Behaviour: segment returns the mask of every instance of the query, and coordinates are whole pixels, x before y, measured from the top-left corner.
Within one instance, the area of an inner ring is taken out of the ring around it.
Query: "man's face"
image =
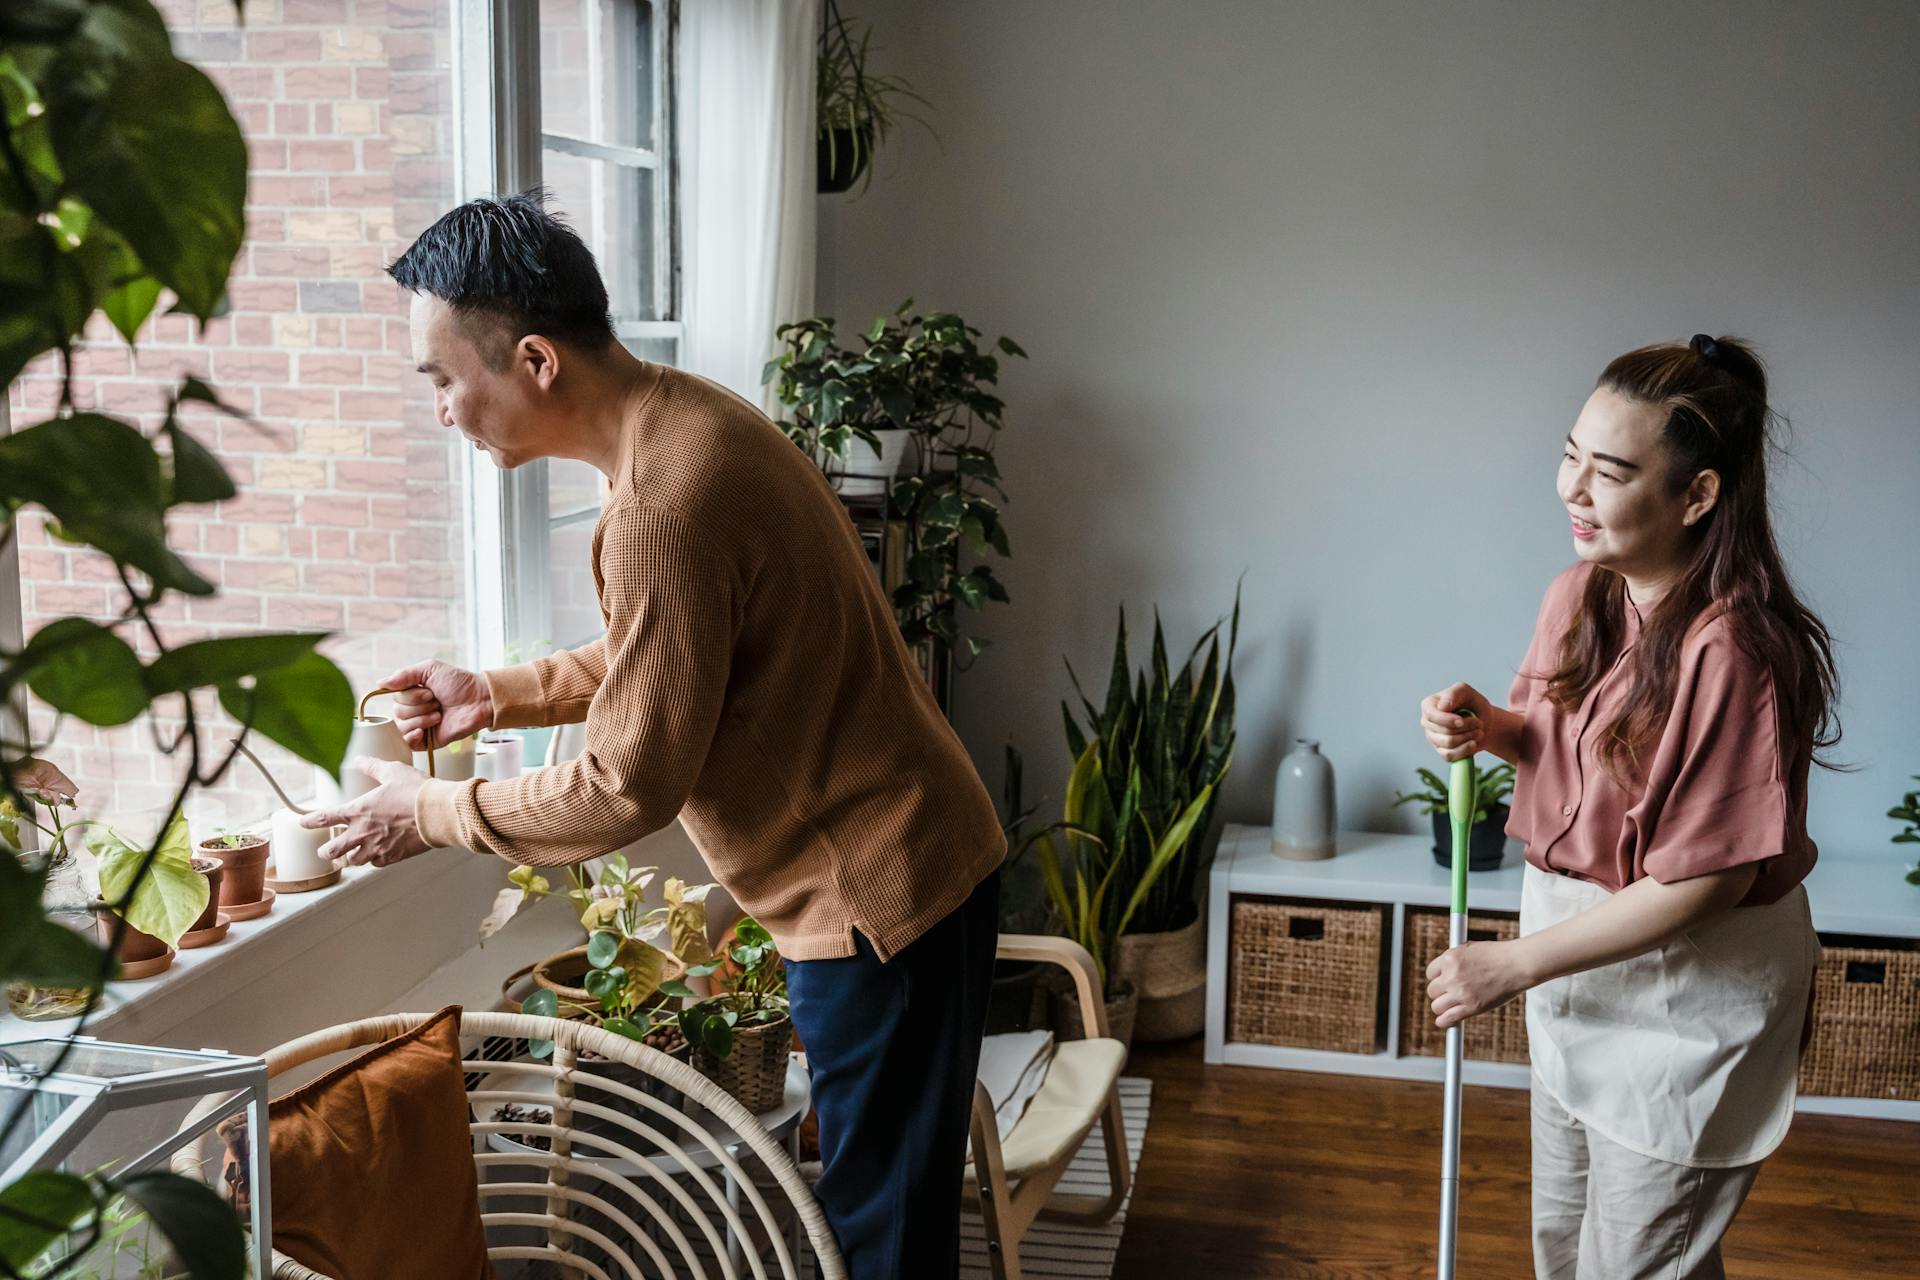
[[[411,300],[410,329],[413,354],[420,372],[429,376],[434,388],[436,418],[445,426],[457,430],[477,448],[484,449],[500,469],[512,469],[543,454],[536,448],[545,398],[540,379],[516,347],[509,350],[504,368],[494,368],[475,339],[487,340],[479,321],[461,318],[443,299],[419,292]]]

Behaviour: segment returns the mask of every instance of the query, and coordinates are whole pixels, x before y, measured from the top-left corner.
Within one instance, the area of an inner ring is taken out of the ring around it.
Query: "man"
[[[385,683],[408,687],[396,717],[412,743],[455,740],[478,730],[586,721],[586,749],[572,762],[513,780],[437,782],[399,764],[372,765],[379,788],[345,808],[307,818],[306,826],[347,825],[325,852],[381,866],[438,846],[464,847],[534,866],[564,866],[621,848],[680,818],[720,883],[773,934],[786,961],[793,1019],[808,1052],[825,1166],[817,1191],[855,1278],[954,1276],[964,1147],[996,937],[997,869],[1006,847],[991,800],[912,662],[849,518],[816,466],[753,407],[709,381],[635,358],[614,339],[605,290],[589,250],[534,195],[472,201],[445,215],[388,269],[411,295],[411,338],[420,370],[434,382],[437,416],[509,470],[540,457],[576,458],[602,470],[611,487],[592,547],[606,637],[579,649],[479,675],[433,661],[396,672]]]

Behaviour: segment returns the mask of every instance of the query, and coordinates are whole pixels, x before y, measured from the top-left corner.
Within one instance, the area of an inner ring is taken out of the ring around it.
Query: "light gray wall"
[[[1574,555],[1553,484],[1559,443],[1602,365],[1621,350],[1702,330],[1746,334],[1761,344],[1795,433],[1792,458],[1774,471],[1779,531],[1801,589],[1839,637],[1849,777],[1816,776],[1812,824],[1826,851],[1892,856],[1885,811],[1920,764],[1920,527],[1920,409],[1920,7],[1909,4],[1333,4],[882,0],[853,10],[876,20],[876,63],[926,94],[942,146],[910,133],[866,196],[822,199],[821,308],[859,326],[908,295],[1021,341],[1033,358],[1005,376],[1012,600],[980,626],[996,643],[960,685],[962,733],[996,785],[1002,740],[1024,747],[1032,789],[1059,794],[1064,657],[1102,681],[1118,603],[1142,631],[1157,603],[1180,646],[1226,608],[1245,571],[1239,756],[1226,802],[1229,818],[1265,822],[1280,747],[1294,735],[1318,736],[1338,769],[1342,823],[1376,830],[1418,829],[1390,797],[1431,756],[1416,728],[1416,700],[1457,677],[1503,697],[1547,580]]]

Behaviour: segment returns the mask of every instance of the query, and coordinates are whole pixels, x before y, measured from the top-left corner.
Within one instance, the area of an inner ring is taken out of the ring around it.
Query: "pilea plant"
[[[955,607],[982,610],[989,601],[1005,603],[1009,596],[984,556],[1012,554],[996,500],[1005,501],[993,447],[1003,424],[1004,403],[994,392],[1002,356],[1026,357],[1019,345],[1003,335],[989,350],[980,348],[981,331],[951,313],[917,314],[910,298],[888,316],[878,317],[856,345],[841,346],[832,317],[815,317],[777,330],[785,349],[762,371],[789,415],[779,425],[814,460],[843,459],[855,438],[879,450],[878,430],[910,431],[918,470],[895,480],[888,498],[891,515],[902,522],[907,542],[902,576],[891,601],[909,648],[930,639],[971,659],[989,640],[972,634],[961,640]]]
[[[173,645],[156,621],[156,608],[178,596],[211,598],[218,590],[168,545],[169,526],[190,524],[195,508],[237,496],[222,462],[183,423],[182,406],[232,413],[206,381],[184,378],[154,432],[74,403],[71,353],[92,316],[100,311],[130,344],[163,301],[204,324],[222,311],[230,269],[243,240],[247,146],[228,104],[203,72],[175,56],[164,22],[149,0],[15,0],[0,6],[0,389],[44,354],[57,353],[62,377],[55,415],[0,436],[0,549],[15,540],[24,512],[41,513],[58,537],[104,556],[124,596],[104,621],[77,616],[54,618],[17,648],[0,641],[0,790],[23,815],[32,801],[16,780],[31,773],[39,746],[23,711],[28,690],[59,715],[106,728],[131,723],[161,703],[172,723],[154,732],[179,784],[160,824],[166,830],[193,789],[219,780],[235,756],[211,750],[193,694],[213,690],[227,713],[306,759],[338,773],[355,706],[345,675],[314,651],[323,634],[242,635]],[[0,1188],[0,1275],[15,1275],[62,1240],[73,1246],[35,1280],[70,1276],[105,1233],[111,1198],[125,1193],[147,1212],[195,1280],[240,1280],[246,1265],[239,1221],[210,1187],[169,1173],[117,1178],[38,1170]],[[102,949],[49,917],[43,893],[53,863],[8,838],[0,852],[0,981],[87,989],[81,1027],[114,969],[118,934]],[[159,838],[141,856],[114,907],[128,909],[161,856]],[[30,1090],[0,1114],[0,1147],[5,1147],[36,1101]]]
[[[751,917],[743,917],[735,927],[735,942],[726,954],[738,969],[723,973],[721,956],[688,969],[689,976],[708,976],[720,971],[721,992],[702,998],[681,982],[663,983],[662,991],[692,1000],[678,1015],[680,1029],[689,1043],[717,1059],[731,1055],[736,1027],[772,1024],[789,1017],[785,975],[772,936]]]

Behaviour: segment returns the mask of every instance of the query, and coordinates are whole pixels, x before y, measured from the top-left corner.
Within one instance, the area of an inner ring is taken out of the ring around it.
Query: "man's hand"
[[[345,831],[320,848],[319,856],[329,859],[343,859],[350,865],[386,866],[426,851],[430,847],[422,837],[416,824],[415,805],[426,774],[398,762],[359,757],[345,767],[358,769],[380,785],[362,797],[336,810],[311,812],[300,821],[307,830],[345,825]]]
[[[394,718],[410,748],[425,750],[427,730],[431,729],[436,747],[455,741],[491,726],[494,712],[491,690],[483,676],[435,659],[400,670],[382,682],[384,687],[395,689]]]

